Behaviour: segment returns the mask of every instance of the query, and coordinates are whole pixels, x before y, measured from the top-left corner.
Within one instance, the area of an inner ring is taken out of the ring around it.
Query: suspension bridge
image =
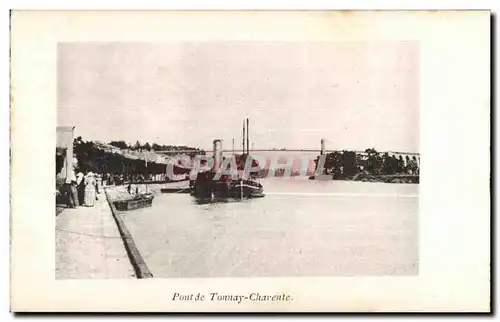
[[[347,151],[351,151],[360,154],[367,154],[366,150],[337,150],[327,149],[323,150],[319,149],[303,148],[298,148],[268,149],[262,148],[264,149],[253,149],[247,150],[250,154],[254,153],[263,152],[299,152],[316,153],[320,154],[321,152],[326,153],[340,152]],[[164,150],[154,151],[155,153],[162,154],[200,154],[209,153],[213,152],[209,149],[205,150]],[[419,153],[409,152],[387,151],[376,151],[380,154],[386,153],[398,155],[412,155],[419,156]],[[241,153],[243,150],[234,150],[222,149],[221,152],[224,153]]]

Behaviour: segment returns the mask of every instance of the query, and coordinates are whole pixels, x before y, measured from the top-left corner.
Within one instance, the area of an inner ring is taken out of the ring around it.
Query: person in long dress
[[[95,177],[92,172],[89,172],[85,178],[85,199],[84,197],[85,206],[89,207],[93,207],[95,203],[96,197],[96,181]]]
[[[77,178],[75,174],[75,169],[77,165],[78,161],[76,158],[73,158],[73,163],[72,168],[66,180],[67,194],[70,209],[71,208],[75,208],[80,206],[78,195],[77,182]]]
[[[76,176],[76,185],[77,183],[78,196],[79,204],[83,206],[85,202],[84,203],[85,197],[85,178],[83,173],[81,172],[79,172]]]

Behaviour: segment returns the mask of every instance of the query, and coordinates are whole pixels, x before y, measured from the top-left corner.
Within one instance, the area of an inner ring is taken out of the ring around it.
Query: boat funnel
[[[213,152],[214,164],[213,168],[216,172],[219,169],[222,161],[222,140],[218,139],[217,139],[213,141]]]

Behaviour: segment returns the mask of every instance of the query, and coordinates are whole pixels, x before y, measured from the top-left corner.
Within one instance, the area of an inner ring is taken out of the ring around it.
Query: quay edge
[[[137,278],[152,278],[153,276],[144,260],[141,255],[130,233],[126,227],[124,222],[119,216],[118,212],[112,201],[106,187],[104,190],[106,197],[108,203],[116,223],[124,244],[131,263],[134,269]]]

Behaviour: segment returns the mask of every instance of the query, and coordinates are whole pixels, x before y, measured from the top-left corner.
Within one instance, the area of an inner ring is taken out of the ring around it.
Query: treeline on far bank
[[[417,176],[416,180],[418,183],[419,167],[419,163],[416,156],[389,155],[387,152],[382,153],[378,152],[374,149],[367,149],[364,154],[348,151],[334,152],[326,154],[324,168],[325,174],[331,175],[333,180],[349,180],[394,182],[401,181],[410,181],[407,179],[398,179],[395,177],[413,176]],[[316,167],[318,164],[319,156],[315,161]]]

